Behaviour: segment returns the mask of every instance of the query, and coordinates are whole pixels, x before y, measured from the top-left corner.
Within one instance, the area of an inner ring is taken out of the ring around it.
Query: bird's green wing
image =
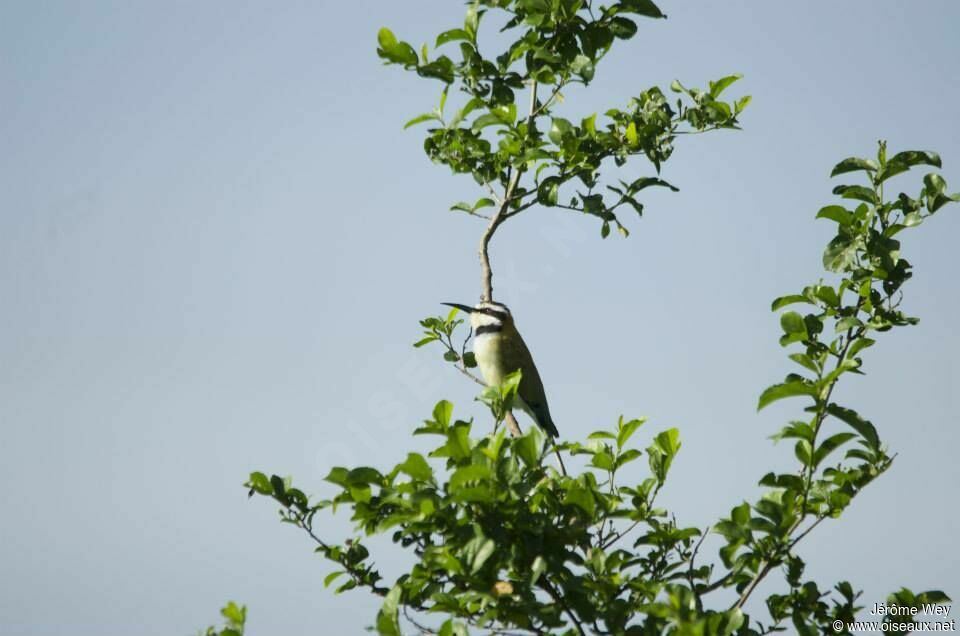
[[[503,353],[505,368],[512,371],[520,368],[522,375],[521,382],[518,388],[518,395],[530,409],[541,428],[554,437],[558,436],[558,431],[551,418],[543,384],[530,352],[519,333],[513,338],[509,339],[513,345],[506,347]]]

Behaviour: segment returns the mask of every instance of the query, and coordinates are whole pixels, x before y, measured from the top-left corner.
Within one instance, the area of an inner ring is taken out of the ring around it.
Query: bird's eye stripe
[[[476,311],[485,314],[503,321],[507,320],[509,314],[494,309],[486,308],[482,308]]]

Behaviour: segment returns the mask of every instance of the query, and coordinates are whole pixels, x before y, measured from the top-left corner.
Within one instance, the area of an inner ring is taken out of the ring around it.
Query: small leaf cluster
[[[231,601],[219,611],[226,620],[226,624],[219,630],[212,626],[202,632],[202,636],[243,636],[246,620],[247,610],[246,606],[239,606],[235,602]]]
[[[622,205],[642,214],[643,207],[637,196],[642,189],[654,185],[676,188],[653,176],[600,187],[600,166],[610,158],[620,167],[632,156],[644,155],[658,171],[671,155],[677,135],[737,127],[737,118],[749,102],[748,96],[729,103],[720,100],[721,93],[741,76],[731,75],[710,83],[708,90],[690,89],[675,81],[670,87],[678,98],[673,104],[659,87],[643,90],[622,109],[607,109],[601,122],[594,112],[577,123],[553,113],[568,85],[587,85],[594,78],[597,65],[617,41],[630,39],[638,32],[637,18],[666,18],[653,1],[627,0],[597,8],[585,0],[479,0],[471,3],[462,28],[449,29],[436,37],[435,48],[446,50],[456,46],[459,53],[431,55],[426,44],[418,51],[385,28],[379,31],[377,53],[383,60],[444,84],[437,109],[411,119],[405,127],[431,121],[424,146],[427,156],[457,173],[469,174],[495,196],[455,204],[452,209],[483,217],[479,209],[496,206],[509,217],[537,204],[577,211],[600,219],[602,236],[607,237],[613,224],[624,237],[629,233],[616,214]],[[481,52],[479,26],[495,19],[487,14],[502,15],[500,31],[516,35],[501,54],[487,56]],[[461,105],[447,114],[447,98],[452,87],[464,96]],[[577,183],[568,196],[561,195],[561,187]],[[526,88],[531,92],[528,105],[518,93]]]
[[[412,345],[417,349],[434,342],[439,342],[444,348],[443,359],[458,365],[464,369],[475,368],[477,364],[473,353],[465,350],[469,337],[458,346],[453,343],[453,335],[456,328],[465,321],[456,317],[460,310],[453,308],[446,316],[427,317],[419,321],[424,330],[422,337]]]
[[[924,612],[929,605],[949,603],[951,599],[941,591],[932,591],[916,594],[906,588],[902,588],[887,597],[887,605],[913,609],[920,613]],[[883,622],[890,626],[884,629],[885,633],[899,635],[905,635],[913,632],[899,628],[906,622],[903,615],[886,615]]]

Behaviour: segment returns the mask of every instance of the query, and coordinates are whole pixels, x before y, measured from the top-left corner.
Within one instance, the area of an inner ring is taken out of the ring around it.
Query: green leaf
[[[456,622],[452,619],[447,619],[442,625],[439,632],[439,636],[469,636],[469,633],[466,627],[463,623]]]
[[[221,615],[225,617],[232,625],[241,627],[244,625],[246,616],[246,608],[238,606],[235,602],[231,601],[221,609]]]
[[[453,404],[446,400],[440,400],[435,406],[432,413],[434,421],[445,427],[449,426],[449,423],[452,416],[453,408]]]
[[[390,29],[383,27],[378,31],[377,39],[378,37],[378,43],[382,49],[386,50],[396,46],[398,42],[395,36]]]
[[[747,527],[750,521],[751,516],[750,513],[750,505],[745,502],[731,510],[731,520],[738,526],[743,527]]]
[[[547,568],[547,561],[539,554],[534,560],[531,567],[530,580],[530,584],[531,586],[535,585],[537,581]]]
[[[599,469],[609,471],[614,469],[615,465],[613,456],[609,453],[605,451],[598,451],[592,457],[590,465]]]
[[[349,485],[349,477],[348,479],[349,472],[346,468],[340,467],[333,467],[324,479],[324,480],[339,486],[346,487]]]
[[[814,453],[813,460],[814,467],[818,466],[828,455],[848,441],[857,436],[853,433],[846,432],[835,434],[822,441]]]
[[[561,183],[561,179],[556,176],[550,176],[545,179],[539,184],[537,192],[537,200],[542,204],[548,206],[553,206],[557,205],[559,198],[559,187]]]
[[[479,9],[476,3],[474,3],[468,8],[464,23],[464,30],[471,35],[471,39],[475,38],[479,27],[479,23],[484,11]]]
[[[563,503],[577,506],[586,512],[592,520],[595,511],[596,503],[591,492],[583,486],[575,482],[569,488],[563,501]]]
[[[818,285],[814,287],[814,295],[820,300],[828,306],[836,308],[840,306],[840,298],[835,289],[828,285]]]
[[[399,601],[402,593],[402,589],[400,585],[394,585],[386,596],[377,617],[376,630],[382,636],[402,636],[398,616]]]
[[[472,211],[476,211],[483,208],[487,207],[491,207],[495,205],[495,203],[492,199],[484,197],[479,199],[473,206]]]
[[[493,540],[488,538],[481,545],[472,561],[471,568],[471,573],[474,574],[480,570],[484,564],[495,551],[496,549],[496,544]]]
[[[796,312],[790,311],[783,314],[780,320],[781,326],[786,334],[797,334],[802,335],[804,339],[808,336],[807,331],[803,316]]]
[[[880,440],[876,429],[873,424],[859,415],[856,411],[842,407],[834,403],[830,403],[827,407],[827,412],[847,424],[863,437],[870,448],[879,449],[880,445]]]
[[[877,205],[879,204],[879,200],[875,192],[870,188],[858,185],[838,185],[833,189],[833,193],[847,199],[854,199]]]
[[[251,490],[264,495],[273,495],[273,489],[269,479],[263,472],[251,472],[247,485]]]
[[[654,438],[654,443],[647,448],[648,464],[658,483],[662,484],[665,480],[673,459],[680,447],[679,434],[678,430],[674,428],[662,432]]]
[[[416,51],[408,43],[398,41],[392,32],[388,29],[384,27],[379,30],[378,35],[378,42],[380,46],[377,52],[379,56],[389,62],[402,64],[408,67],[416,66],[419,60]]]
[[[712,98],[716,99],[729,86],[743,77],[743,74],[735,74],[726,76],[718,80],[709,82],[709,93]]]
[[[469,484],[476,482],[489,480],[493,476],[489,466],[482,464],[471,464],[457,469],[451,476],[449,482],[448,487],[451,492],[458,490]]]
[[[650,0],[621,0],[620,4],[622,10],[653,18],[666,18],[667,16],[659,9],[655,3]]]
[[[548,136],[549,138],[554,144],[561,145],[564,135],[570,133],[574,130],[574,126],[566,119],[557,117],[552,119],[551,126]]]
[[[384,479],[383,475],[377,470],[373,468],[361,466],[350,470],[347,475],[347,482],[352,485],[379,484],[383,483]]]
[[[585,55],[579,53],[570,64],[570,71],[579,76],[586,82],[590,82],[593,78],[595,73],[595,66],[591,59]]]
[[[861,244],[859,239],[852,240],[842,235],[838,235],[829,243],[823,254],[823,265],[828,271],[835,272],[842,272],[847,271],[852,268],[856,261],[857,252]]]
[[[948,203],[960,202],[960,193],[954,193],[949,195],[941,194],[937,194],[932,201],[928,202],[928,208],[931,213],[935,212]]]
[[[470,427],[469,423],[458,421],[446,431],[447,443],[439,451],[435,451],[430,455],[443,456],[447,456],[457,460],[466,458],[470,456],[472,445],[469,437]]]
[[[633,194],[648,187],[654,186],[665,187],[674,192],[679,192],[679,189],[671,184],[657,177],[644,176],[637,179],[630,183],[627,189],[628,193]]]
[[[935,193],[942,193],[946,187],[946,183],[941,175],[934,173],[926,174],[923,179],[924,185],[928,195]]]
[[[413,344],[414,347],[418,348],[430,343],[439,340],[438,336],[434,335],[430,335],[425,337]]]
[[[404,130],[412,126],[416,126],[417,124],[421,124],[426,121],[434,120],[438,120],[441,118],[435,113],[425,113],[421,115],[418,115],[403,125]]]
[[[466,31],[462,29],[451,29],[441,33],[436,37],[435,49],[449,42],[463,40],[471,41],[472,39],[471,35]]]
[[[323,583],[324,587],[329,587],[332,582],[339,577],[347,572],[341,570],[339,571],[335,571],[331,573],[324,578]]]
[[[452,129],[457,127],[465,118],[477,108],[484,105],[484,103],[481,99],[474,97],[467,102],[461,109],[459,109],[448,125],[448,128]]]
[[[855,316],[848,316],[836,322],[835,331],[838,333],[851,329],[855,329],[861,327],[863,323]]]
[[[514,441],[513,446],[516,453],[528,468],[533,468],[539,465],[540,461],[540,435],[537,427],[531,427],[528,431],[519,438]]]
[[[481,115],[474,120],[471,127],[474,132],[478,132],[486,127],[494,125],[506,125],[501,118],[501,117],[494,113],[488,113]]]
[[[815,386],[806,382],[796,380],[770,386],[761,395],[758,401],[757,411],[761,410],[772,403],[786,398],[802,396],[809,396],[814,397],[818,394]]]
[[[645,419],[633,419],[623,424],[619,429],[616,437],[618,448],[622,449],[633,434],[645,421]]]
[[[800,439],[812,441],[815,437],[813,428],[808,423],[800,421],[794,421],[783,428],[776,434],[770,437],[776,442],[785,439]]]
[[[938,168],[942,167],[940,158],[937,153],[926,151],[914,151],[905,151],[898,153],[891,158],[880,168],[875,177],[875,183],[878,185],[891,177],[906,171],[915,166],[920,165],[930,165]]]
[[[860,170],[874,172],[879,169],[877,163],[871,160],[854,157],[850,157],[837,164],[830,173],[831,177],[846,173]]]
[[[862,350],[867,348],[875,344],[875,340],[865,337],[861,337],[854,340],[847,353],[847,358],[853,358]]]
[[[816,218],[826,218],[834,221],[843,226],[848,226],[852,224],[854,220],[854,214],[843,206],[835,205],[832,205],[821,208],[817,213]]]
[[[752,100],[752,96],[747,95],[739,99],[734,102],[734,112],[737,116],[747,107]]]
[[[398,469],[416,480],[425,481],[430,481],[433,477],[433,470],[423,456],[418,453],[408,453],[407,458],[403,463],[398,465]]]
[[[618,16],[613,18],[609,25],[610,32],[616,37],[620,39],[630,39],[635,35],[638,29],[636,23],[629,19]]]
[[[794,294],[780,297],[775,299],[772,303],[771,308],[772,311],[776,311],[786,306],[797,303],[801,303],[814,304],[812,300],[806,296]]]
[[[636,147],[638,143],[638,138],[636,126],[635,122],[631,121],[626,128],[625,132],[625,136],[628,142],[631,147]]]
[[[453,83],[455,76],[455,66],[449,57],[442,55],[430,63],[419,65],[416,72],[422,77],[439,79],[447,84]]]
[[[819,373],[819,368],[813,360],[805,353],[794,353],[787,356],[793,361],[807,369],[815,373]]]

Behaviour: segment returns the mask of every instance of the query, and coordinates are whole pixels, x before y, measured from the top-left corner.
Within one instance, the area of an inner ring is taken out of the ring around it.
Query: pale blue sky
[[[230,597],[250,605],[250,634],[357,634],[373,619],[375,601],[357,592],[336,598],[320,585],[329,568],[265,500],[248,501],[241,484],[252,468],[291,474],[309,492],[324,493],[322,478],[332,464],[393,465],[411,444],[409,434],[440,397],[453,400],[460,414],[479,414],[472,386],[429,352],[412,350],[420,319],[446,300],[472,302],[479,293],[475,249],[480,223],[445,211],[452,202],[480,195],[471,182],[430,164],[421,151],[422,130],[401,131],[403,121],[434,106],[439,84],[381,66],[374,53],[376,29],[385,24],[417,44],[461,22],[459,2],[5,2],[0,6],[0,484],[0,633],[11,636],[83,634],[187,634],[217,619],[217,608]],[[829,167],[845,156],[871,153],[882,136],[896,149],[938,149],[951,190],[960,189],[959,5],[952,1],[752,2],[663,3],[670,20],[643,23],[637,37],[608,56],[589,95],[571,90],[565,107],[576,116],[620,105],[643,88],[677,79],[694,86],[734,71],[747,76],[730,91],[754,95],[741,131],[684,139],[663,175],[683,190],[651,196],[644,219],[629,219],[630,240],[601,239],[593,221],[559,211],[534,210],[506,226],[493,245],[498,297],[511,305],[542,372],[560,432],[576,439],[625,415],[652,417],[645,434],[677,425],[685,443],[662,498],[686,524],[705,526],[759,491],[755,483],[767,470],[792,466],[791,449],[765,439],[798,411],[789,403],[755,414],[756,395],[788,370],[769,300],[817,279],[830,225],[812,218],[830,199]],[[825,584],[850,578],[871,605],[900,585],[960,593],[957,559],[958,410],[957,263],[960,209],[949,209],[905,238],[904,253],[917,269],[904,305],[922,324],[890,335],[866,356],[868,376],[846,383],[837,396],[872,419],[899,456],[892,470],[865,492],[839,522],[825,524],[805,542],[810,574]],[[322,533],[341,537],[347,523],[341,514]],[[381,566],[396,565],[389,547]]]

